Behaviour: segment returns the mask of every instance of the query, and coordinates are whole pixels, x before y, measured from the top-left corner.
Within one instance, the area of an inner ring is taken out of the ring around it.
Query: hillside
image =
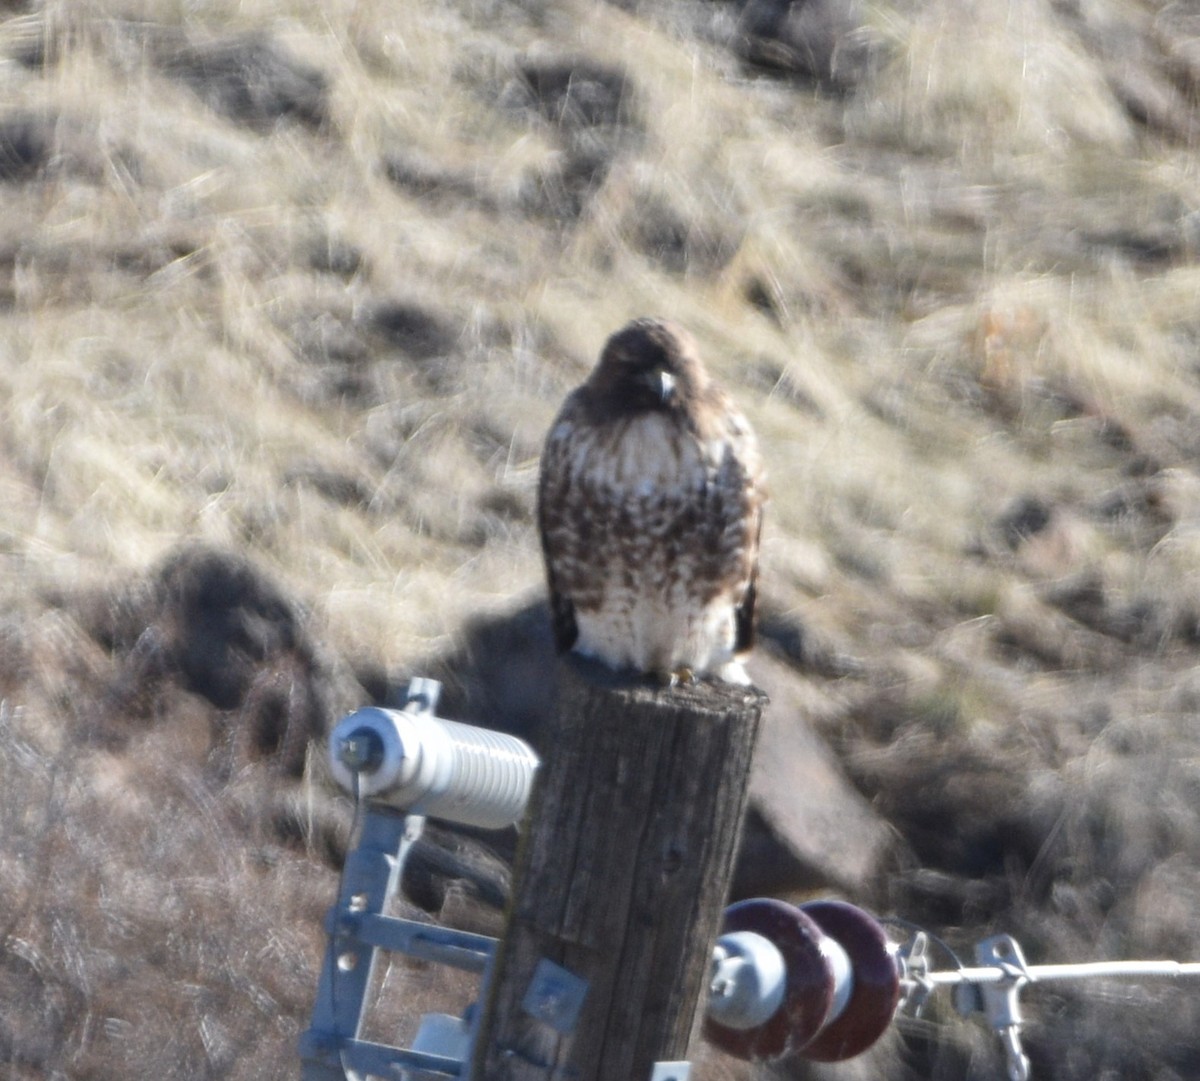
[[[466,719],[525,730],[545,715],[548,656],[533,498],[541,440],[562,396],[586,374],[607,334],[641,313],[684,323],[758,430],[772,481],[761,580],[763,643],[751,672],[769,691],[783,778],[762,767],[741,886],[791,894],[825,889],[927,926],[963,953],[993,930],[1017,935],[1032,962],[1200,955],[1200,11],[1168,0],[624,0],[324,0],[11,0],[0,4],[0,991],[0,1063],[11,1078],[293,1077],[352,809],[325,781],[312,742],[346,709],[387,698],[413,673],[444,679],[447,706]],[[1200,1075],[1200,987],[1094,983],[1025,995],[1035,1079],[1178,1079]],[[1003,1076],[996,1039],[941,1005],[874,1055],[831,1076],[958,1081]],[[447,834],[439,842],[478,873],[429,871],[411,885],[414,910],[494,929],[505,876],[501,862]],[[396,969],[405,1018],[458,988],[430,969]],[[705,1052],[698,1081],[748,1078],[747,1070]]]

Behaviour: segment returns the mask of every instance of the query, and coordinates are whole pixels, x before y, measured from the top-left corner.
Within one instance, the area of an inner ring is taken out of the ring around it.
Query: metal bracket
[[[441,691],[441,683],[436,680],[424,677],[414,677],[409,682],[406,688],[402,709],[406,712],[416,714],[434,714]]]
[[[327,916],[328,945],[310,1027],[301,1039],[302,1081],[345,1081],[349,1071],[359,1075],[398,1076],[404,1081],[428,1081],[460,1076],[475,1033],[476,1021],[427,1014],[413,1046],[405,1049],[361,1040],[367,993],[380,949],[481,974],[485,986],[497,944],[493,938],[386,915],[382,912],[397,890],[405,860],[420,835],[424,820],[367,804],[357,846],[347,857],[339,899]]]
[[[930,970],[929,937],[924,931],[917,931],[910,942],[900,950],[900,957],[906,978],[911,981],[900,1007],[909,1016],[919,1018],[932,992],[934,985],[928,978]]]
[[[347,854],[337,901],[327,916],[328,943],[310,1026],[301,1039],[302,1081],[345,1081],[347,1075],[397,1077],[404,1081],[426,1081],[461,1077],[478,1023],[478,1014],[469,1010],[466,1018],[426,1014],[411,1048],[375,1044],[360,1038],[367,1004],[365,999],[381,949],[481,974],[481,997],[486,989],[497,944],[494,938],[385,915],[386,907],[399,888],[404,864],[421,834],[425,818],[369,801],[363,804],[361,825],[354,848]],[[434,680],[413,679],[403,702],[405,713],[432,714],[441,686]],[[348,767],[356,770],[369,761],[374,750],[368,741],[350,739],[339,749]]]
[[[575,1029],[588,989],[588,981],[546,958],[542,958],[536,967],[530,984],[522,1001],[522,1007],[526,1013],[564,1035],[570,1034]]]
[[[670,1062],[656,1062],[649,1081],[689,1081],[691,1070],[691,1063],[686,1061]]]

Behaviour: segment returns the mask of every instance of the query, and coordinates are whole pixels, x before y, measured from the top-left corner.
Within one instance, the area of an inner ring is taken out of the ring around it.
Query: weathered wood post
[[[731,877],[746,801],[751,757],[766,697],[753,688],[703,684],[666,689],[619,684],[589,664],[571,659],[561,665],[557,718],[538,743],[542,761],[516,862],[512,907],[490,981],[470,1076],[477,1081],[649,1081],[655,1063],[685,1059]]]

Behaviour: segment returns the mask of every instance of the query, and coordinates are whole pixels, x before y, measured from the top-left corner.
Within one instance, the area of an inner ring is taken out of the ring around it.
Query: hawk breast
[[[578,399],[569,399],[549,436],[543,460],[539,513],[560,649],[573,646],[614,666],[661,672],[686,667],[702,672],[731,659],[739,647],[738,608],[750,598],[757,547],[760,492],[756,476],[757,458],[749,428],[730,407],[719,430],[705,439],[671,410],[640,413],[596,424]],[[563,622],[568,615],[570,625],[564,642]]]

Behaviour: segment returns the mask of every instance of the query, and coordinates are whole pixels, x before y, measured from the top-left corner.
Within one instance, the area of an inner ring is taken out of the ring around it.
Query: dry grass
[[[781,656],[788,628],[802,627],[806,649],[790,659],[848,776],[896,829],[896,864],[871,898],[966,944],[993,927],[1020,935],[1032,960],[1200,955],[1196,665],[1200,656],[1200,367],[1200,219],[1196,159],[1200,24],[1186,6],[1147,0],[884,3],[858,6],[865,60],[830,90],[786,73],[795,52],[739,31],[737,3],[611,4],[522,0],[147,3],[49,0],[8,6],[0,31],[0,522],[1,920],[0,1058],[17,1078],[276,1074],[308,1010],[343,809],[278,755],[290,739],[425,664],[486,649],[468,635],[472,620],[504,617],[535,596],[541,574],[531,514],[539,441],[555,408],[611,330],[633,314],[666,313],[690,326],[761,432],[774,482],[762,588]],[[1198,998],[1187,991],[1099,994],[1047,995],[1030,1036],[1038,1077],[1194,1076]],[[217,615],[247,675],[226,701],[189,668],[189,607],[169,586],[171,562],[186,542],[236,554],[259,601]],[[880,1074],[987,1077],[996,1049],[947,1021],[939,1041],[911,1035]],[[772,57],[770,75],[738,57]]]

